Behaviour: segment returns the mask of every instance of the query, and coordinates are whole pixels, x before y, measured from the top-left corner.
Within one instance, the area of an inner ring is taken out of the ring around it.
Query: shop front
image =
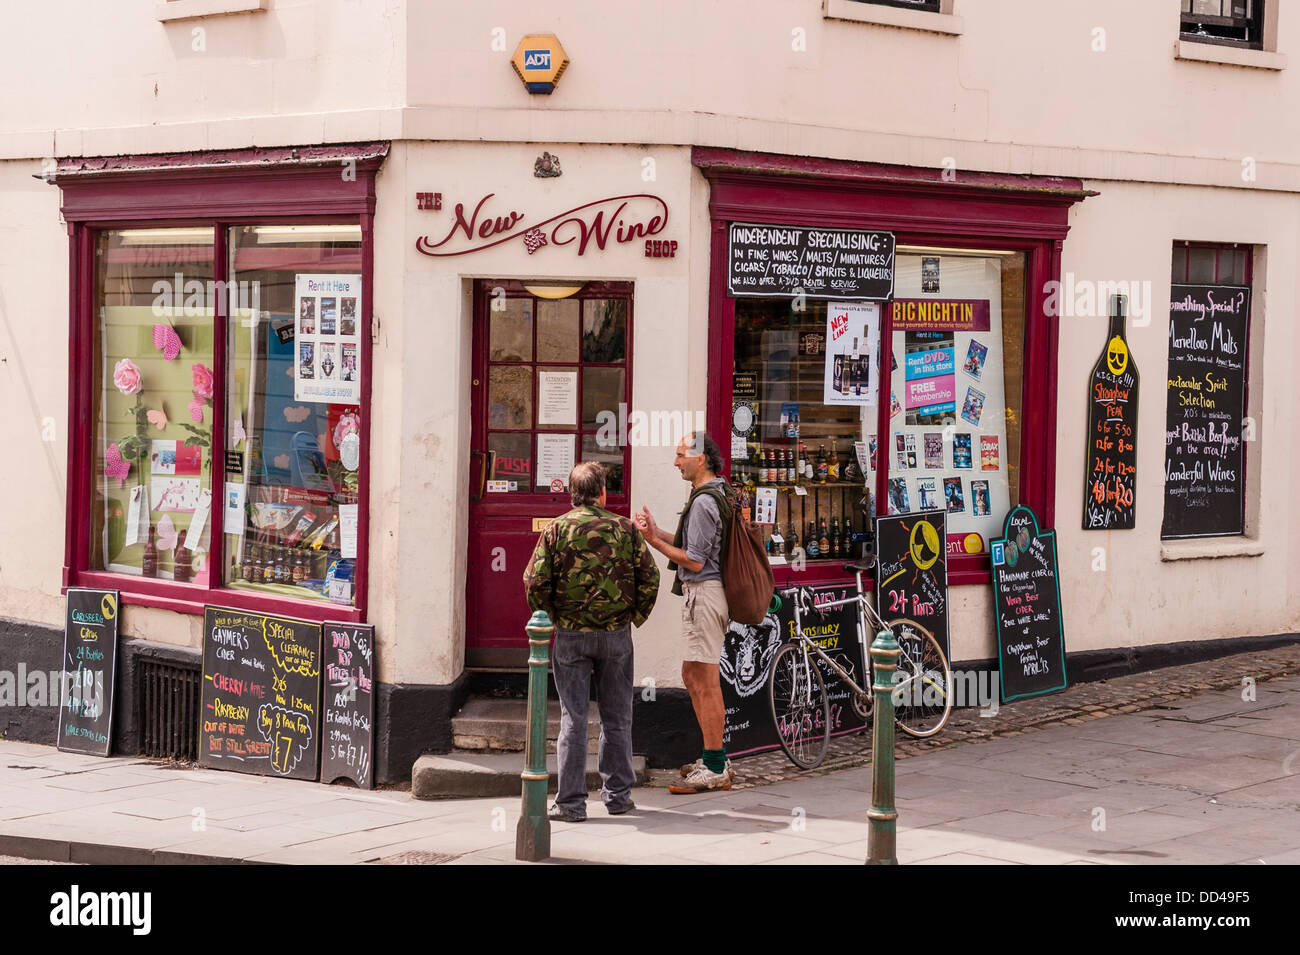
[[[1079,180],[962,173],[951,180],[944,171],[813,160],[696,148],[692,160],[708,182],[711,229],[709,422],[729,447],[732,479],[752,497],[775,498],[775,509],[761,507],[778,585],[840,586],[853,581],[842,566],[869,550],[876,516],[924,511],[942,511],[945,538],[926,545],[944,550],[953,606],[950,653],[954,661],[986,661],[995,655],[989,618],[990,545],[1010,508],[1027,504],[1048,528],[1055,518],[1058,321],[1047,301],[1052,280],[1059,280],[1069,207],[1089,195]],[[888,587],[877,603],[886,616],[915,616],[917,595]],[[866,356],[879,353],[880,367],[870,367]],[[875,588],[874,571],[863,582]]]

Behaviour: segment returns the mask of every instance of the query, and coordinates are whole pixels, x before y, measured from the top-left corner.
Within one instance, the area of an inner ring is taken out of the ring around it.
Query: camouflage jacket
[[[593,505],[583,505],[552,521],[541,534],[523,577],[530,610],[545,610],[558,628],[582,631],[612,631],[632,623],[641,627],[653,609],[659,590],[659,570],[647,544],[631,521]]]

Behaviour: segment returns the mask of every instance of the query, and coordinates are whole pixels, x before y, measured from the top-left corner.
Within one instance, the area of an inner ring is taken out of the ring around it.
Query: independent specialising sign
[[[732,223],[729,232],[728,291],[732,296],[802,296],[818,299],[852,299],[866,301],[886,301],[894,294],[895,236],[888,232]]]

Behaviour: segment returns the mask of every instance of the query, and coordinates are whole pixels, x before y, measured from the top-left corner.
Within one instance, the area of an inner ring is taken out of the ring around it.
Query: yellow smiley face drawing
[[[1107,349],[1107,364],[1110,371],[1116,375],[1122,375],[1128,365],[1128,349],[1123,339],[1116,335],[1109,341]]]
[[[116,597],[112,594],[105,594],[102,599],[101,604],[102,615],[106,621],[114,618],[116,613]]]
[[[921,520],[914,525],[911,531],[909,542],[910,555],[915,566],[920,570],[928,569],[936,562],[941,553],[941,547],[936,529],[929,522]]]

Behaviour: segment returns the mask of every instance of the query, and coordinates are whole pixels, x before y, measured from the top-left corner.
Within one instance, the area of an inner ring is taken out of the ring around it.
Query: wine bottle
[[[142,575],[148,577],[156,577],[158,572],[158,556],[156,542],[156,528],[151,524],[149,528],[147,540],[142,560]]]

